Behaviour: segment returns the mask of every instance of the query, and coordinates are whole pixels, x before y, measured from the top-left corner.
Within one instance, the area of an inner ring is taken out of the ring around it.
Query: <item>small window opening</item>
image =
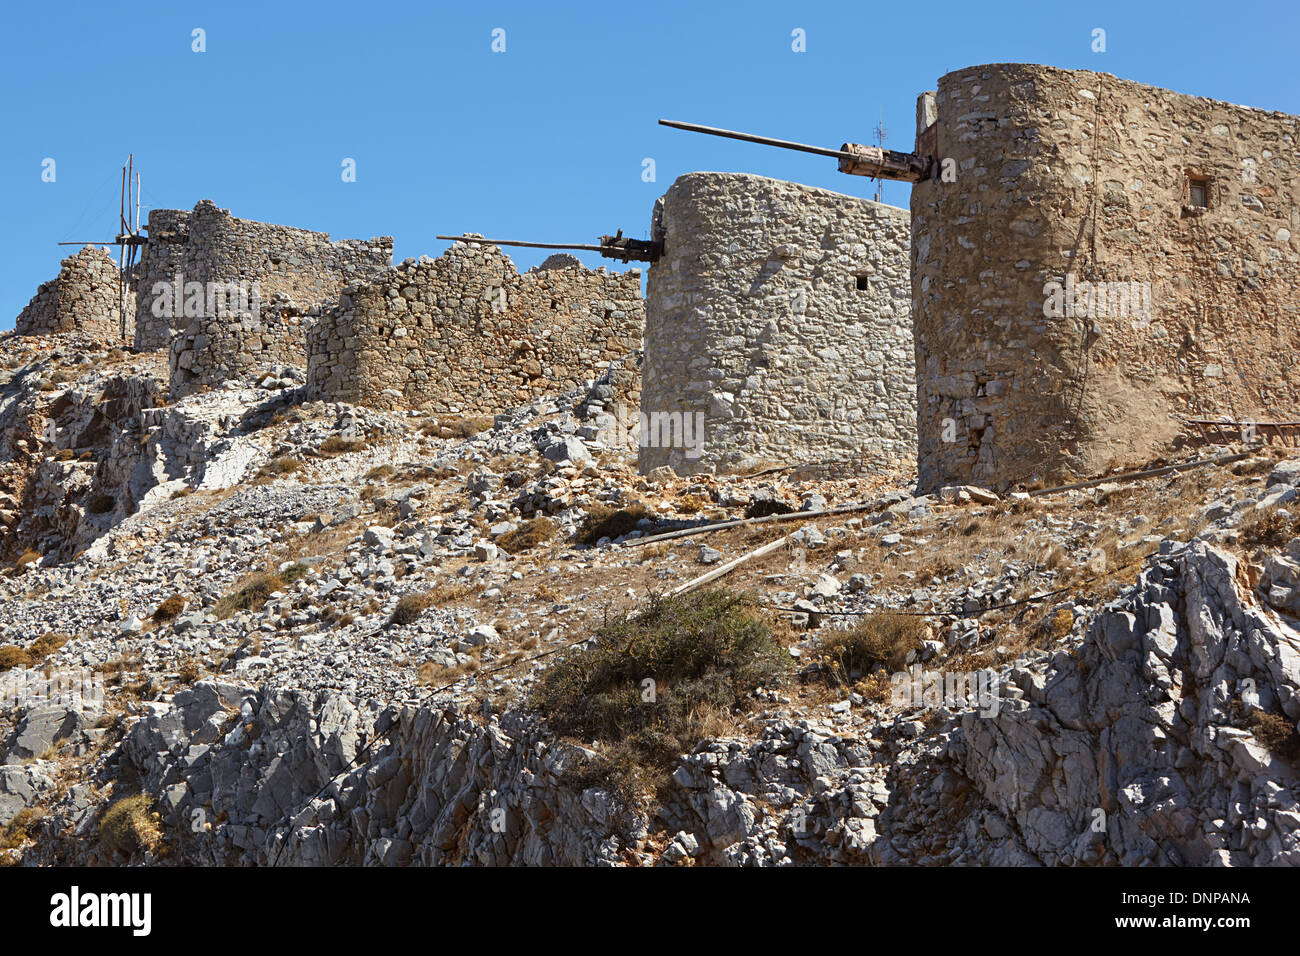
[[[1200,208],[1208,208],[1208,201],[1210,190],[1210,182],[1208,177],[1188,175],[1188,206]]]
[[[856,289],[859,291],[868,291],[870,288],[869,277],[865,275],[860,275],[856,277]]]

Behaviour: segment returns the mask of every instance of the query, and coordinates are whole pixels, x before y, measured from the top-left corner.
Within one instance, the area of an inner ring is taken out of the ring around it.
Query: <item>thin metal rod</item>
[[[708,134],[753,143],[800,151],[833,158],[855,160],[862,159],[859,155],[843,150],[826,148],[800,143],[696,124],[660,119],[658,124],[678,129]]]
[[[435,239],[458,241],[472,243],[547,249],[576,250],[599,252],[613,248],[609,246],[579,244],[547,243],[492,239],[462,236],[436,235]]]

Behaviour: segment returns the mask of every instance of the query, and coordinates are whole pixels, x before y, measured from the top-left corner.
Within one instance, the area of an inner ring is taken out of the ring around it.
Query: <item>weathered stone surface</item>
[[[119,270],[111,255],[102,248],[88,245],[62,261],[60,274],[54,279],[41,285],[33,298],[16,319],[15,332],[20,335],[37,335],[77,331],[109,341],[121,342],[123,338],[121,323],[121,303],[119,299]],[[126,332],[128,342],[133,332],[133,319],[128,321]],[[129,293],[128,312],[134,310],[134,293]]]
[[[680,474],[734,470],[759,462],[801,462],[856,457],[854,468],[871,474],[910,470],[915,454],[915,395],[908,281],[908,213],[892,207],[797,184],[740,174],[692,173],[679,178],[655,207],[653,233],[665,241],[665,255],[649,269],[639,469],[644,473],[666,464]]]
[[[1024,64],[992,64],[961,69],[943,76],[933,94],[936,123],[918,131],[918,146],[936,156],[935,177],[914,185],[911,195],[920,488],[972,483],[1000,490],[1019,482],[1054,483],[1165,455],[1181,431],[1180,416],[1275,419],[1275,411],[1300,402],[1300,374],[1289,359],[1300,331],[1300,255],[1296,227],[1300,174],[1296,152],[1300,118],[1184,95],[1098,73]],[[1048,316],[1049,281],[1075,291],[1076,313]],[[1208,208],[1189,208],[1191,175],[1208,180]],[[1086,308],[1089,291],[1079,282],[1125,284],[1106,287],[1105,310]],[[1133,307],[1131,283],[1149,283],[1148,309]]]
[[[308,393],[313,398],[345,401],[369,407],[487,415],[526,401],[545,392],[577,387],[640,348],[644,319],[639,269],[615,274],[562,261],[521,275],[498,247],[458,242],[437,259],[409,260],[365,282],[351,285],[308,334]]]
[[[236,365],[240,372],[264,362],[282,361],[301,366],[306,363],[302,322],[291,321],[334,299],[343,285],[378,273],[392,264],[393,238],[331,241],[329,234],[236,218],[209,200],[201,200],[192,211],[156,209],[149,212],[147,244],[136,277],[135,345],[137,349],[168,348],[174,334],[196,325],[183,348],[173,350],[173,393],[179,394],[238,375],[221,363]],[[279,301],[292,304],[297,311],[287,316],[267,316],[265,325],[238,315],[220,315],[206,307],[203,315],[186,317],[172,290],[179,275],[181,283],[256,282],[264,309]]]

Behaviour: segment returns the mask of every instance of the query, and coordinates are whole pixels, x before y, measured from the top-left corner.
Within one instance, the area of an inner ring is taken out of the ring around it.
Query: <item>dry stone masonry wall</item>
[[[665,464],[680,473],[733,470],[759,463],[789,463],[860,457],[859,467],[876,474],[911,468],[915,458],[915,390],[909,305],[907,211],[802,185],[742,174],[692,173],[677,179],[656,207],[654,233],[665,241],[665,254],[649,270],[639,466],[643,472]]]
[[[120,342],[122,338],[119,292],[119,269],[110,254],[99,247],[87,246],[62,261],[59,276],[41,285],[32,300],[17,317],[14,330],[20,335],[38,335],[58,333],[78,332],[107,341]],[[133,295],[128,298],[128,312],[133,306]],[[132,335],[131,324],[128,320],[127,334]]]
[[[618,273],[587,269],[571,257],[554,257],[522,276],[498,247],[458,242],[438,259],[408,260],[375,279],[353,285],[308,333],[308,389],[310,397],[388,409],[402,408],[465,414],[490,414],[548,392],[573,389],[640,347],[644,318],[639,269]]]
[[[149,217],[149,241],[139,269],[135,343],[138,349],[171,347],[172,393],[176,396],[276,362],[305,365],[303,318],[332,300],[346,283],[378,273],[392,265],[392,237],[331,242],[329,234],[239,219],[205,199],[191,211],[155,210]],[[227,288],[232,295],[226,299],[214,298],[213,291]],[[203,291],[201,302],[191,296],[200,287]],[[232,305],[235,292],[243,297]]]
[[[1048,483],[1150,460],[1177,446],[1182,417],[1294,418],[1300,390],[1294,356],[1300,345],[1300,172],[1297,168],[1298,117],[1184,95],[1096,73],[1014,64],[969,67],[946,75],[922,101],[918,148],[937,156],[936,177],[916,185],[912,193],[913,283],[921,489],[966,482],[1003,487],[1016,483]]]

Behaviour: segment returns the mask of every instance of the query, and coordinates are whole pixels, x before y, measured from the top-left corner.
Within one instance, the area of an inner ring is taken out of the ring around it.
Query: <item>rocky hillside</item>
[[[129,355],[65,337],[5,338],[0,351],[0,855],[7,863],[792,865],[833,863],[1262,865],[1300,862],[1300,562],[1299,461],[1259,447],[1234,461],[1146,478],[1002,498],[973,487],[913,498],[910,475],[891,483],[816,466],[718,478],[638,477],[631,449],[606,444],[605,382],[485,418],[401,414],[305,400],[300,369],[168,400],[158,355]],[[699,534],[659,535],[768,515]]]

